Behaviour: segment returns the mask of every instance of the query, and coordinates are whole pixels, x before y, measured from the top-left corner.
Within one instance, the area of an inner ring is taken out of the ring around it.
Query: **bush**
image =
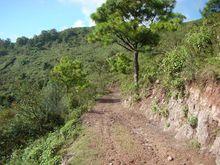
[[[189,143],[192,148],[195,149],[200,149],[201,148],[201,144],[197,141],[199,140],[193,139],[192,139]]]
[[[74,92],[79,92],[80,90],[85,88],[88,84],[86,77],[87,75],[81,62],[77,60],[73,60],[68,57],[65,57],[61,59],[59,64],[54,67],[51,73],[51,77],[54,81],[59,83],[65,86],[67,90],[67,92],[71,92],[68,90],[76,91]]]
[[[79,120],[80,116],[86,111],[88,107],[84,106],[74,110],[71,116],[71,120],[70,120],[62,127],[54,132],[47,135],[37,140],[26,148],[22,150],[16,150],[12,155],[11,159],[9,163],[10,164],[15,165],[13,164],[23,165],[24,163],[29,164],[40,164],[44,165],[51,164],[57,165],[61,163],[61,160],[62,156],[60,152],[60,150],[67,141],[74,141],[78,136],[81,130],[81,126]]]
[[[169,116],[169,112],[168,108],[164,106],[162,107],[159,106],[157,102],[154,101],[152,104],[151,109],[152,112],[161,116],[165,118],[168,118]]]
[[[62,94],[61,90],[54,86],[50,86],[44,89],[43,92],[37,91],[33,84],[32,88],[29,86],[29,90],[26,90],[28,87],[27,87],[21,91],[21,95],[23,96],[18,102],[14,108],[15,110],[15,117],[11,118],[5,125],[0,127],[0,137],[1,141],[0,146],[1,150],[0,151],[0,155],[1,159],[5,157],[7,159],[14,149],[17,149],[21,147],[25,147],[28,143],[28,142],[40,137],[51,131],[54,131],[56,127],[63,125],[65,120],[65,106],[61,103]]]
[[[185,118],[189,117],[188,116],[189,110],[187,106],[186,105],[183,109],[183,113]]]
[[[141,69],[141,74],[140,74],[142,78],[140,81],[140,85],[141,83],[144,84],[148,84],[149,86],[149,82],[151,84],[155,83],[155,82],[158,78],[160,75],[161,69],[160,71],[161,67],[160,69],[161,62],[161,58],[163,57],[159,56],[158,57],[156,56],[152,56],[154,57],[147,58],[143,60],[144,62],[143,67]]]
[[[192,116],[188,117],[188,122],[192,128],[196,128],[198,123],[198,118],[195,116]]]
[[[211,48],[212,42],[212,32],[210,28],[206,26],[202,25],[204,26],[196,27],[192,30],[186,35],[185,42],[188,48],[195,54],[193,55],[201,55],[201,53],[205,53],[206,56],[207,54],[212,52]]]
[[[117,56],[112,57],[107,60],[110,67],[110,71],[113,72],[119,73],[122,74],[130,74],[131,72],[131,64],[132,60],[131,59],[127,57],[128,56],[122,53],[118,53],[118,54],[115,55]]]
[[[166,88],[170,90],[174,89],[183,90],[188,76],[192,78],[192,72],[189,71],[189,68],[192,68],[192,57],[189,53],[185,47],[181,46],[172,51],[168,53],[167,54],[165,58],[164,58],[162,62],[163,76],[163,84]]]

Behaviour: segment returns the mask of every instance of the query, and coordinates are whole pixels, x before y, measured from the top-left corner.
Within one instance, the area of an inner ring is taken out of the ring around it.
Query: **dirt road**
[[[71,146],[69,150],[72,154],[66,164],[86,165],[90,164],[95,165],[101,164],[102,165],[126,165],[130,164],[141,165],[164,165],[168,164],[175,165],[210,165],[215,164],[213,158],[208,155],[200,154],[199,152],[187,145],[177,142],[172,135],[162,132],[162,130],[148,121],[146,117],[142,113],[137,110],[129,110],[123,107],[121,102],[119,92],[114,92],[99,100],[95,108],[83,116],[83,122],[84,128],[83,135]]]

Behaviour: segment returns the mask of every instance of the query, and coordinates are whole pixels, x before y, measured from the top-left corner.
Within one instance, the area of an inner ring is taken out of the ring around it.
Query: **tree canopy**
[[[55,81],[59,82],[65,86],[66,86],[67,90],[67,91],[71,88],[77,91],[84,88],[87,84],[86,76],[87,76],[86,72],[83,69],[82,63],[81,62],[76,60],[72,60],[66,57],[65,57],[61,59],[59,64],[57,66],[56,65],[52,71],[52,77]]]
[[[91,17],[96,23],[96,27],[93,32],[90,36],[89,40],[100,40],[108,43],[111,42],[115,42],[122,46],[128,50],[133,51],[145,45],[151,45],[156,43],[157,39],[157,35],[155,32],[156,27],[161,29],[168,28],[168,22],[170,29],[174,29],[178,22],[182,21],[182,17],[178,14],[174,14],[172,11],[175,4],[175,0],[163,0],[165,1],[157,0],[142,0],[138,1],[128,0],[107,0],[101,7],[97,9],[97,12],[92,14]]]
[[[138,52],[146,45],[154,45],[158,43],[158,30],[167,29],[171,30],[175,30],[182,21],[184,17],[180,14],[173,13],[173,9],[175,5],[175,0],[136,0],[138,1],[130,0],[107,0],[96,12],[91,15],[91,18],[95,21],[96,25],[93,31],[89,37],[89,41],[101,41],[105,43],[110,43],[114,42],[128,50],[128,51],[135,52],[134,57],[135,82],[138,83],[138,72],[139,68],[138,63]]]
[[[202,12],[203,17],[206,17],[213,13],[215,13],[220,12],[220,0],[209,0],[206,5]]]

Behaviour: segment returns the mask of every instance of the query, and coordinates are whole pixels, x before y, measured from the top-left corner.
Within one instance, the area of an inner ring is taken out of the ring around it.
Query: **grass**
[[[118,147],[123,151],[126,153],[130,153],[135,152],[133,151],[137,148],[135,142],[132,138],[131,133],[123,126],[119,124],[115,124],[112,129],[111,131],[117,146]]]
[[[82,165],[95,164],[100,165],[102,164],[101,160],[97,159],[97,155],[102,151],[101,148],[102,145],[100,141],[100,137],[97,137],[94,131],[93,131],[88,128],[84,127],[82,132],[78,139],[74,142],[72,143],[68,143],[71,144],[61,151],[62,153],[66,153],[71,154],[73,155],[71,159],[69,160],[69,164],[73,165],[78,164]]]

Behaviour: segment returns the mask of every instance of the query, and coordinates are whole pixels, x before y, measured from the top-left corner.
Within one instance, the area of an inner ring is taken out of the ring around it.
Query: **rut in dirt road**
[[[209,155],[200,154],[199,152],[192,149],[186,145],[176,141],[172,135],[162,132],[162,130],[148,121],[145,115],[137,110],[129,110],[123,107],[121,101],[119,92],[113,92],[99,100],[93,110],[84,115],[82,119],[85,129],[83,134],[72,147],[73,155],[65,164],[73,164],[116,165],[126,164],[147,165],[164,165],[168,164],[179,165],[214,165],[214,159]]]

